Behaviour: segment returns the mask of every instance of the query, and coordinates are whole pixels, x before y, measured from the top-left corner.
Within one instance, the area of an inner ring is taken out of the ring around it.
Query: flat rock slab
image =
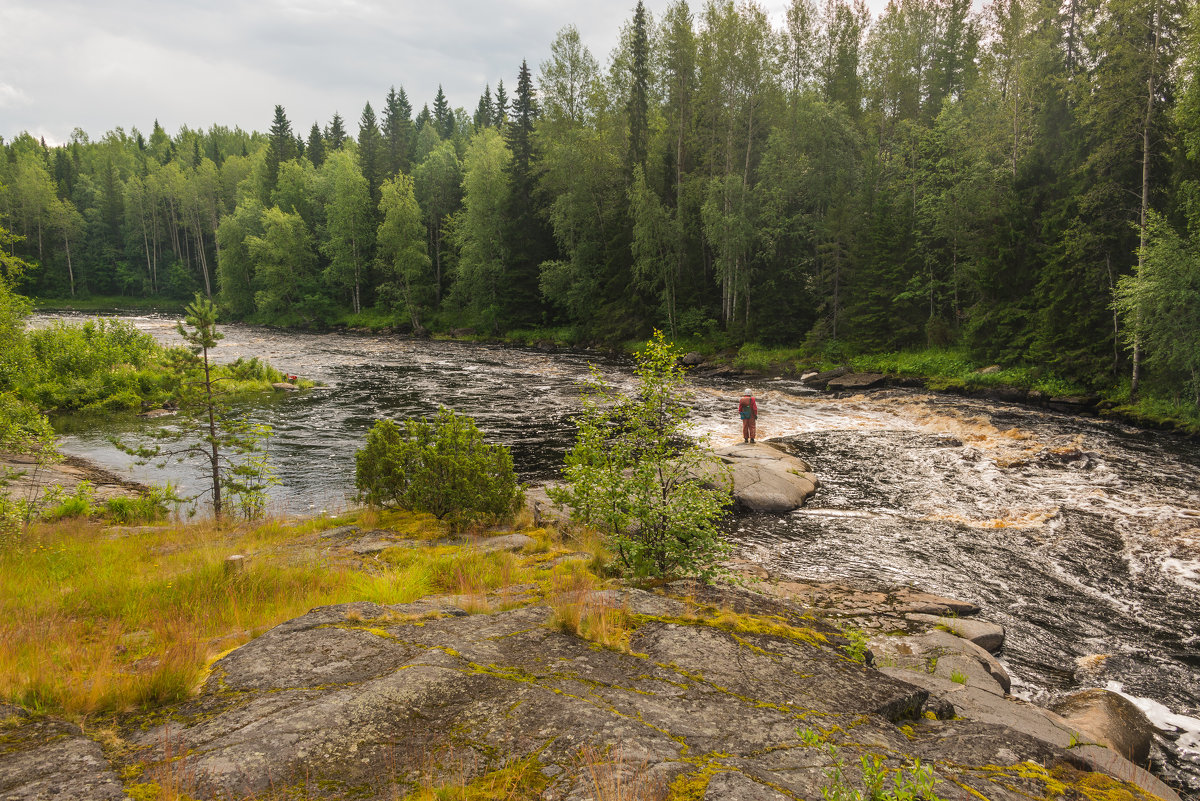
[[[891,618],[901,621],[908,615],[914,613],[927,613],[935,615],[969,615],[978,613],[980,609],[977,604],[919,591],[905,585],[885,590],[868,590],[838,582],[814,582],[778,581],[761,585],[761,591],[779,597],[792,600],[818,610],[827,615],[842,618],[853,618],[857,626],[865,626],[872,620],[880,617]],[[753,572],[739,566],[745,572]]]
[[[0,799],[7,801],[117,801],[126,797],[121,780],[108,762],[98,744],[85,736],[77,725],[51,718],[30,718],[20,708],[0,703]]]
[[[834,391],[862,390],[874,388],[884,385],[887,376],[877,373],[850,373],[829,380],[826,385],[827,389]]]
[[[902,636],[879,636],[871,639],[870,644],[880,664],[908,668],[937,675],[951,681],[956,674],[963,679],[959,682],[1003,695],[1011,689],[1011,679],[1003,665],[983,648],[950,632],[935,629],[918,635]]]
[[[1005,638],[1005,631],[1002,626],[983,620],[931,615],[918,613],[912,613],[905,616],[911,621],[923,623],[942,628],[956,635],[972,642],[991,653],[996,653],[1002,648]]]
[[[743,443],[719,449],[715,452],[728,472],[735,505],[753,512],[784,513],[800,508],[821,484],[804,461],[787,453],[781,449],[765,443]],[[720,483],[724,478],[720,470],[712,470],[707,474],[711,483]]]
[[[606,649],[547,624],[553,610],[537,604],[489,614],[466,615],[444,597],[389,607],[363,603],[320,608],[269,631],[216,663],[199,696],[144,719],[130,718],[121,730],[134,749],[124,759],[140,763],[187,755],[174,766],[194,778],[187,794],[199,798],[302,791],[309,797],[396,798],[431,782],[461,786],[520,757],[535,756],[550,783],[541,797],[555,801],[595,798],[597,770],[624,783],[664,788],[682,775],[705,776],[693,798],[760,800],[821,797],[832,763],[828,750],[806,743],[801,732],[839,746],[853,782],[861,755],[879,755],[893,772],[912,754],[935,765],[938,797],[951,801],[1013,801],[1046,795],[1045,783],[1005,765],[1074,763],[1063,748],[992,721],[931,721],[920,716],[931,691],[980,693],[996,706],[1003,698],[927,676],[914,684],[903,671],[891,677],[849,659],[838,631],[795,604],[742,590],[676,582],[655,593],[634,589],[599,590],[587,600],[593,607],[623,610],[630,623],[628,650]],[[589,761],[588,754],[604,754],[602,766]]]
[[[534,539],[524,534],[514,533],[511,534],[481,538],[470,543],[470,547],[478,551],[486,553],[508,550],[509,551],[518,551],[525,547],[534,543]]]

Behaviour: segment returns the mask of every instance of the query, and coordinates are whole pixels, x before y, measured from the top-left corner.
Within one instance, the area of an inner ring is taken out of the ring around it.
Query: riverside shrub
[[[606,384],[595,371],[583,401],[583,411],[576,419],[577,441],[565,458],[564,486],[549,489],[550,498],[570,508],[573,520],[603,531],[627,573],[641,577],[695,576],[706,580],[720,572],[720,562],[731,550],[716,524],[732,500],[729,486],[710,487],[700,476],[720,474],[719,461],[704,438],[694,439],[688,435],[686,419],[689,411],[683,371],[677,364],[677,352],[658,330],[636,357],[638,386],[629,396]]]
[[[511,454],[505,446],[487,444],[473,420],[442,407],[434,419],[405,420],[400,424],[390,420],[378,420],[368,434],[365,446],[356,453],[355,481],[360,499],[374,506],[394,506],[409,510],[427,512],[458,527],[481,521],[505,519],[517,509],[522,497],[513,467]]]

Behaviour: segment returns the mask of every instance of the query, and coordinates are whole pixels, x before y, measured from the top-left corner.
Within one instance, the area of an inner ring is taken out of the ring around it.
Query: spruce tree
[[[443,139],[450,139],[454,131],[454,116],[441,85],[439,85],[434,101],[433,116],[438,134]]]
[[[335,151],[341,149],[347,138],[343,120],[339,113],[335,112],[334,116],[325,130],[325,137],[330,151]]]
[[[360,119],[358,143],[358,156],[360,168],[369,188],[373,207],[378,206],[384,156],[382,139],[373,109],[368,101],[364,107]]]
[[[536,180],[534,146],[534,129],[539,113],[532,77],[527,62],[523,60],[518,77],[517,92],[513,102],[511,120],[504,132],[513,157],[509,166],[511,189],[506,210],[504,236],[510,264],[501,300],[505,319],[511,325],[540,323],[543,306],[538,282],[540,264],[554,256],[553,241],[543,213],[535,199]]]
[[[402,87],[397,91],[393,86],[387,97],[383,115],[382,130],[385,172],[388,177],[392,177],[401,172],[408,173],[410,169],[409,157],[412,134],[412,108]]]
[[[473,119],[474,125],[476,132],[480,131],[485,128],[493,126],[493,103],[490,89],[490,85],[485,85],[485,90],[479,100]]]
[[[498,81],[497,89],[495,93],[494,114],[494,124],[498,127],[502,128],[507,124],[509,99],[505,89],[503,79]]]
[[[270,192],[274,190],[278,177],[280,163],[296,157],[296,149],[295,140],[290,123],[282,106],[275,105],[274,119],[269,132],[266,159],[266,165],[267,187]]]
[[[634,17],[631,47],[630,86],[626,110],[629,134],[629,148],[627,158],[627,168],[631,181],[634,167],[640,166],[645,170],[649,135],[648,122],[648,100],[650,79],[649,70],[649,48],[646,13],[642,0],[638,0]]]
[[[310,130],[307,145],[307,155],[314,167],[320,167],[323,163],[325,159],[325,145],[320,128],[315,121]]]

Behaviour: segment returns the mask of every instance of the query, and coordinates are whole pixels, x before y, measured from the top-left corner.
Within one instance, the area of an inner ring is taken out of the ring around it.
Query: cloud
[[[443,87],[451,104],[472,111],[486,83],[494,89],[500,79],[512,93],[523,58],[536,75],[558,30],[573,23],[597,59],[604,65],[625,21],[631,18],[636,0],[592,0],[584,5],[551,0],[510,0],[500,3],[477,0],[299,0],[105,0],[5,0],[0,5],[0,29],[6,33],[0,53],[0,134],[8,139],[24,130],[50,132],[52,140],[65,141],[77,126],[96,139],[114,128],[149,130],[156,119],[171,133],[183,126],[206,128],[213,124],[263,131],[269,127],[276,103],[284,106],[296,132],[305,133],[314,121],[324,126],[337,110],[354,134],[363,104],[370,101],[378,116],[389,87],[404,87],[417,111]],[[646,0],[647,9],[657,19],[671,0]],[[763,0],[774,19],[788,0]]]
[[[29,104],[29,99],[23,91],[17,87],[7,83],[0,82],[0,109],[9,108],[15,108]]]

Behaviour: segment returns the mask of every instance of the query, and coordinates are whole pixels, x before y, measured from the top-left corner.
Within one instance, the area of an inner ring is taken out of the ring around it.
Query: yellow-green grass
[[[122,530],[106,529],[101,522],[76,519],[38,525],[0,550],[0,698],[31,709],[75,716],[159,705],[184,697],[198,686],[210,661],[272,627],[320,605],[365,601],[387,604],[404,603],[433,592],[477,596],[526,580],[530,570],[517,555],[420,544],[389,549],[377,559],[334,554],[320,530],[356,520],[361,528],[386,527],[404,537],[423,540],[444,535],[445,526],[427,515],[367,512],[313,521],[268,521],[258,525],[218,530],[209,521]],[[244,554],[243,567],[230,570],[225,560],[232,554]]]

